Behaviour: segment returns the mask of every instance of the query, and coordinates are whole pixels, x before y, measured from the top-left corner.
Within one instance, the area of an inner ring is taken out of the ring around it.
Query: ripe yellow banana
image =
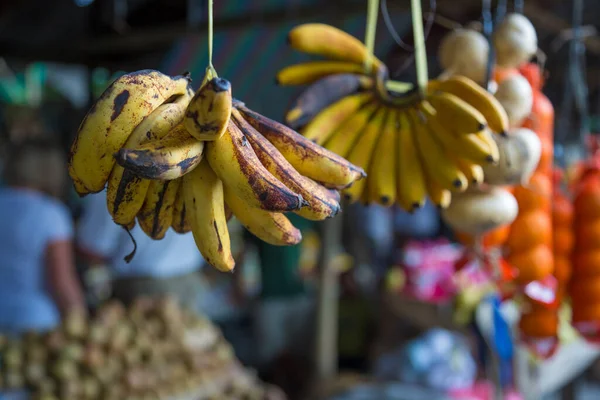
[[[188,213],[193,235],[197,246],[205,260],[219,270],[225,272],[234,270],[235,262],[231,254],[230,239],[224,207],[223,183],[214,172],[206,160],[203,160],[195,169],[183,177],[183,183],[186,212]]]
[[[91,108],[81,124],[74,142],[71,147],[69,161],[69,173],[80,195],[102,191],[115,163],[113,155],[123,146],[134,129],[138,125],[159,106],[169,100],[172,96],[185,94],[191,91],[189,77],[183,76],[173,78],[154,70],[144,70],[124,75],[110,85]]]
[[[338,202],[333,200],[329,190],[297,172],[293,167],[270,142],[250,125],[237,110],[234,109],[233,116],[236,124],[250,142],[254,151],[264,167],[291,190],[300,195],[307,202],[307,206],[294,212],[299,215],[311,220],[322,220],[336,215],[340,211],[340,206]]]
[[[339,29],[329,25],[318,23],[310,23],[296,26],[289,32],[288,41],[292,48],[305,53],[322,56],[326,58],[350,62],[363,65],[369,56],[369,53],[364,44],[354,37]],[[384,64],[373,55],[373,67],[378,68]]]
[[[198,140],[207,141],[215,140],[223,135],[227,127],[230,117],[232,106],[231,84],[226,79],[215,77],[202,86],[194,96],[189,104],[185,114],[184,124],[189,133]]]
[[[387,107],[380,107],[375,113],[361,134],[349,153],[348,161],[366,170],[370,171],[369,167],[373,156],[373,151],[382,132],[386,119],[387,111]],[[363,192],[368,195],[366,191],[368,178],[356,182],[351,186],[343,191],[343,195],[351,202],[358,200],[363,196]]]
[[[149,186],[143,206],[137,216],[138,221],[143,231],[150,237],[156,240],[164,238],[166,232],[172,224],[173,218],[173,207],[180,184],[180,180],[163,181],[153,180]]]
[[[343,157],[347,158],[356,141],[361,137],[363,132],[371,123],[371,119],[375,116],[376,112],[380,105],[376,103],[369,103],[351,116],[341,124],[330,138],[324,145],[325,148]]]
[[[231,210],[233,214],[248,231],[263,241],[272,245],[279,246],[295,245],[301,241],[302,237],[300,230],[294,227],[287,217],[281,213],[267,211],[250,207],[248,204],[238,197],[227,187],[225,187],[225,201],[227,205]]]
[[[315,118],[304,127],[301,133],[309,140],[313,141],[321,145],[327,141],[339,127],[363,106],[374,98],[372,92],[364,92],[345,97],[322,110],[315,117]]]
[[[239,110],[250,124],[275,146],[286,159],[300,174],[323,184],[328,187],[343,188],[366,176],[364,170],[352,164],[343,158],[316,144],[284,125],[268,118],[245,107],[238,107]]]
[[[468,78],[456,75],[451,77],[446,80],[431,82],[431,89],[449,93],[458,97],[478,110],[484,117],[490,129],[494,132],[502,134],[507,134],[509,127],[508,117],[505,110],[497,99],[490,93],[475,82]]]
[[[463,191],[467,188],[468,184],[466,177],[458,168],[454,162],[450,159],[427,125],[422,115],[415,112],[411,112],[411,122],[414,127],[415,133],[416,143],[427,179],[431,179],[444,189],[456,191]]]
[[[292,191],[270,173],[261,163],[248,140],[233,121],[230,121],[227,132],[217,140],[207,143],[206,158],[215,172],[228,188],[245,201],[252,207],[266,210],[283,212],[297,210],[307,204],[300,195]]]
[[[398,136],[397,147],[398,161],[397,184],[397,195],[398,201],[402,208],[409,212],[412,212],[419,208],[423,207],[427,194],[424,170],[415,141],[415,137],[418,132],[413,132],[414,126],[410,120],[409,115],[405,112],[400,112],[398,116]]]
[[[436,92],[426,97],[436,111],[439,119],[446,126],[452,127],[453,131],[457,133],[476,133],[485,129],[487,125],[485,118],[478,110],[456,96],[449,93],[441,92]]]
[[[368,76],[356,74],[347,74],[339,74],[325,77],[312,84],[304,90],[294,101],[290,109],[286,112],[285,121],[291,128],[297,129],[305,125],[316,116],[319,112],[343,98],[354,94],[361,89],[373,88],[373,79]]]
[[[186,210],[183,183],[183,178],[178,178],[180,179],[174,180],[180,182],[173,206],[173,213],[171,226],[175,232],[182,234],[187,233],[191,231],[190,216]]]
[[[425,100],[419,104],[419,108],[423,113],[426,119],[426,123],[431,132],[448,153],[460,158],[462,158],[478,164],[484,164],[496,162],[498,158],[497,147],[494,142],[493,146],[488,145],[487,143],[479,139],[480,133],[468,134],[463,134],[452,131],[452,127],[445,125],[434,108]]]
[[[117,155],[117,160],[120,165],[140,176],[148,179],[171,180],[181,177],[189,172],[201,162],[205,145],[204,143],[191,136],[183,124],[179,124],[164,137],[147,143],[132,149],[121,149]]]
[[[452,195],[450,190],[445,189],[438,185],[436,181],[432,179],[427,179],[427,191],[430,199],[432,203],[440,209],[446,209],[450,204],[452,199]]]
[[[121,165],[114,165],[108,180],[107,191],[107,207],[115,222],[122,225],[127,225],[134,221],[136,216],[143,204],[150,182],[133,170],[125,172]],[[161,105],[143,120],[133,131],[120,151],[137,147],[151,140],[159,140],[169,133],[172,128],[181,122],[190,96],[186,94],[178,97],[173,102]]]
[[[476,185],[483,183],[484,179],[484,171],[481,165],[472,162],[462,158],[454,158],[455,161],[459,168],[465,175],[470,183]]]
[[[389,206],[395,203],[397,190],[397,162],[398,146],[397,142],[398,130],[398,115],[401,111],[392,109],[388,113],[385,124],[373,153],[373,158],[368,171],[369,202],[375,202],[384,206]]]
[[[346,73],[354,73],[359,74],[364,72],[364,67],[358,64],[342,61],[326,61],[311,61],[288,66],[279,71],[276,77],[276,81],[278,85],[302,85],[312,83],[322,78],[330,75]]]

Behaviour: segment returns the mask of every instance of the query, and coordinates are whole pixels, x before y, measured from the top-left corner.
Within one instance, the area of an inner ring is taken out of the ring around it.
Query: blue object
[[[493,312],[493,339],[492,343],[493,349],[496,353],[498,355],[500,371],[500,381],[503,387],[512,384],[512,362],[514,350],[509,327],[507,323],[504,319],[500,311],[500,299],[498,295],[489,296],[488,300],[492,304]]]

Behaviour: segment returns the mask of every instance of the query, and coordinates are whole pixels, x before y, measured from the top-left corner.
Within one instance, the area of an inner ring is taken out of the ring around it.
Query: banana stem
[[[404,82],[388,80],[385,84],[386,89],[397,93],[403,93],[408,91],[412,89],[413,85],[412,84],[408,82]]]
[[[428,70],[426,54],[425,41],[423,26],[422,10],[421,5],[421,0],[411,0],[412,20],[415,51],[415,58],[418,90],[423,95],[426,89],[428,80]]]
[[[367,24],[365,34],[365,45],[367,49],[367,57],[365,60],[365,69],[368,74],[371,72],[373,63],[375,39],[376,33],[378,13],[379,4],[379,0],[369,0],[368,7],[367,20]]]
[[[214,77],[218,76],[212,62],[213,48],[213,0],[208,0],[208,60],[207,75],[210,74]]]

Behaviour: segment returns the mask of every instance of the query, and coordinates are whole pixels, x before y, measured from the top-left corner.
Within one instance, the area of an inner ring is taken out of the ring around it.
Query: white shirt
[[[71,216],[67,207],[58,201],[41,193],[25,189],[3,188],[0,191],[0,331],[17,332],[30,329],[43,330],[52,328],[60,321],[60,315],[48,288],[45,261],[46,250],[51,243],[73,239],[73,226]]]
[[[114,223],[107,209],[105,191],[97,194],[89,195],[83,198],[83,213],[77,227],[77,241],[80,248],[90,251],[107,259],[110,264],[113,275],[117,277],[133,276],[170,277],[188,273],[200,268],[204,262],[195,244],[192,234],[178,234],[170,228],[162,240],[153,240],[144,233],[137,223],[131,233],[137,244],[137,252],[129,264],[123,258],[132,252],[134,246],[130,237],[122,227]]]

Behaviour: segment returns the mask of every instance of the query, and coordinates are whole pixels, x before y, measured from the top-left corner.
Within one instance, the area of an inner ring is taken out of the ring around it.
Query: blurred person
[[[73,241],[73,222],[68,209],[59,199],[63,197],[66,186],[66,166],[64,154],[51,142],[36,140],[22,142],[11,149],[8,153],[3,175],[6,186],[0,189],[0,286],[0,331],[14,333],[32,330],[40,331],[53,329],[59,322],[61,314],[72,312],[85,312],[85,303],[75,268]]]
[[[199,312],[201,295],[205,288],[200,272],[204,262],[191,233],[179,234],[169,229],[162,240],[154,240],[146,235],[138,224],[128,233],[124,228],[114,222],[107,208],[106,191],[86,196],[82,200],[82,213],[77,226],[77,252],[91,270],[100,266],[107,266],[112,280],[111,284],[112,296],[126,304],[130,303],[137,297],[144,296],[161,297],[166,295],[176,298],[181,305],[192,311]],[[132,239],[137,243],[136,253],[129,263],[123,259],[135,248]]]

